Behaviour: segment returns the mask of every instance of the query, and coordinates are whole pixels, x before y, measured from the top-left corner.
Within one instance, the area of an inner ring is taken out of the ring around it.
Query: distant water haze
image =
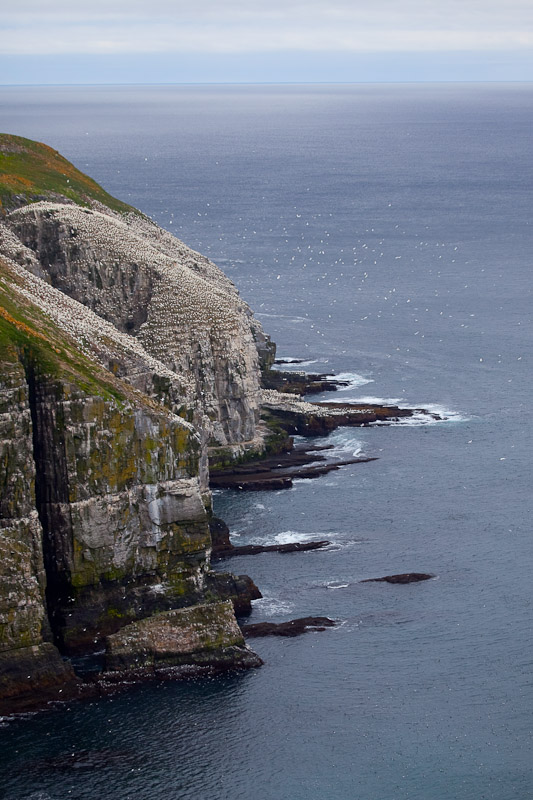
[[[321,399],[384,401],[435,411],[446,420],[429,422],[424,414],[391,426],[339,430],[317,444],[333,444],[335,454],[378,456],[378,461],[354,465],[276,493],[215,492],[215,511],[227,521],[238,545],[329,539],[327,550],[287,555],[272,553],[232,559],[231,570],[252,575],[265,596],[254,604],[251,622],[286,620],[309,615],[325,615],[341,621],[340,627],[291,639],[255,639],[253,645],[266,664],[252,674],[197,683],[152,685],[95,703],[78,705],[7,725],[0,757],[8,800],[115,797],[323,800],[429,800],[515,800],[533,795],[531,752],[531,579],[533,560],[531,529],[531,197],[533,86],[528,84],[106,87],[0,89],[2,130],[47,142],[118,197],[136,206],[225,269],[277,344],[280,357],[305,360],[288,368],[340,373],[349,385]],[[407,586],[360,582],[364,579],[411,571],[434,573],[435,579]],[[59,757],[91,750],[98,769],[77,769]]]

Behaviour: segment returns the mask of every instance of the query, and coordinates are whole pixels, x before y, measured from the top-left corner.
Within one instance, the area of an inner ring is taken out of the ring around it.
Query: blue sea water
[[[0,730],[2,789],[7,800],[118,798],[249,800],[525,800],[533,796],[532,722],[531,339],[531,205],[533,88],[532,84],[220,86],[0,88],[0,129],[47,142],[119,197],[132,203],[219,264],[237,285],[277,344],[280,357],[306,358],[310,370],[347,373],[352,381],[335,399],[385,398],[440,411],[447,421],[339,430],[328,439],[339,451],[380,457],[276,493],[215,492],[215,510],[229,523],[238,544],[328,538],[333,546],[322,552],[235,558],[230,568],[254,577],[265,597],[255,603],[251,622],[320,614],[341,620],[340,627],[291,639],[253,640],[266,665],[247,674],[200,682],[143,686],[113,698],[67,707],[7,724]],[[408,571],[432,572],[436,579],[410,586],[360,582],[366,578]]]

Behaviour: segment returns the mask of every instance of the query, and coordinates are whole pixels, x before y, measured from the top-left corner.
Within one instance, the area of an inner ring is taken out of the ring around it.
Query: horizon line
[[[319,81],[183,81],[161,82],[129,82],[125,83],[107,82],[59,83],[0,83],[0,88],[28,88],[61,87],[104,86],[212,86],[259,86],[276,85],[280,86],[299,85],[370,85],[437,84],[528,84],[533,83],[533,79],[516,80],[510,79],[462,80],[435,79],[433,80],[405,80],[401,81],[389,80],[333,81],[329,80]]]

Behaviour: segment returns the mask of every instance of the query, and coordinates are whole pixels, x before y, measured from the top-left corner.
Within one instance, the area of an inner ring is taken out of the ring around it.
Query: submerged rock
[[[361,583],[368,582],[387,582],[393,584],[405,584],[427,580],[436,577],[432,574],[420,573],[405,573],[403,574],[391,575],[382,577],[362,580]]]
[[[289,553],[311,551],[324,548],[332,543],[327,540],[319,540],[321,541],[301,542],[295,542],[282,544],[268,545],[253,545],[233,546],[228,549],[223,549],[214,553],[215,557],[221,559],[241,555],[254,555],[268,552],[285,553]]]
[[[242,631],[245,637],[255,637],[274,636],[293,637],[309,631],[323,631],[328,627],[334,627],[337,623],[329,618],[325,617],[304,617],[280,623],[265,622],[245,625],[242,626]]]
[[[237,546],[233,545],[230,539],[230,530],[224,521],[216,517],[212,517],[210,521],[210,528],[212,539],[212,559],[218,560],[240,555],[254,555],[266,552],[291,553],[321,549],[331,544],[328,540],[267,545],[245,545]],[[259,594],[250,599],[258,599],[261,595]],[[238,576],[243,579],[248,576]],[[212,576],[218,573],[211,573]]]
[[[231,602],[197,605],[183,609],[164,612],[127,626],[106,639],[106,671],[125,672],[138,671],[155,673],[170,667],[202,667],[216,672],[235,668],[242,669],[260,666],[263,661],[245,645],[243,635],[235,620]]]

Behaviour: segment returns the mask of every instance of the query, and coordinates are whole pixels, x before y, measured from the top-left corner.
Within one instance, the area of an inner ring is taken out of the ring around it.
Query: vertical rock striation
[[[57,650],[51,643],[51,630],[47,615],[45,594],[47,583],[43,560],[42,529],[36,505],[35,491],[36,473],[33,455],[32,426],[29,388],[23,366],[15,348],[3,347],[0,375],[0,663],[0,697],[11,698],[63,685],[74,680],[72,669],[63,662]]]

